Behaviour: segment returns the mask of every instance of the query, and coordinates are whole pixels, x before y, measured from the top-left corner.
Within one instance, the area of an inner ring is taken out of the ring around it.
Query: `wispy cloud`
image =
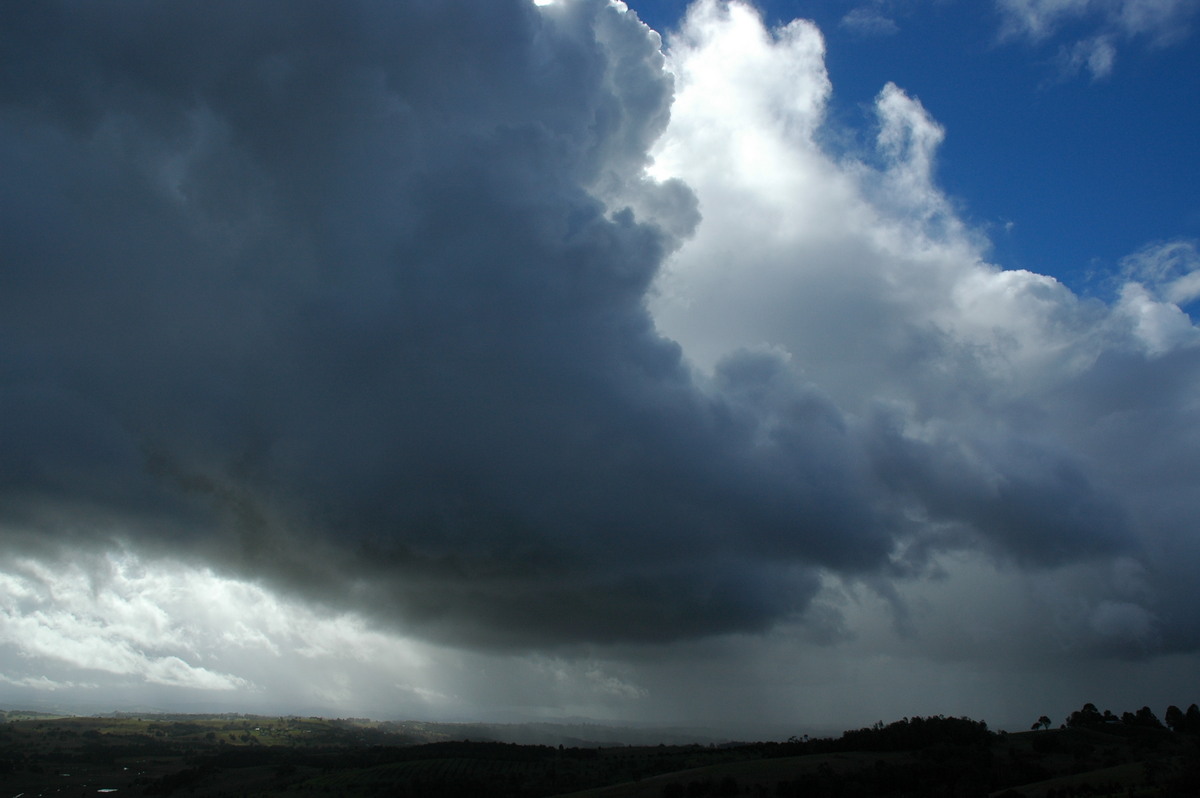
[[[866,36],[886,36],[896,34],[900,29],[896,21],[885,13],[883,9],[876,5],[865,5],[852,9],[844,15],[840,21],[840,26],[858,34]]]
[[[1060,65],[1064,77],[1073,77],[1085,70],[1091,74],[1093,80],[1098,80],[1109,76],[1113,69],[1116,54],[1116,50],[1109,36],[1102,35],[1078,42],[1063,50],[1060,56]]]
[[[84,689],[91,690],[100,686],[94,683],[83,683],[71,681],[59,681],[50,679],[43,675],[35,676],[27,676],[19,678],[12,678],[0,672],[0,683],[20,688],[43,692],[51,692],[69,689]]]
[[[997,6],[1003,19],[1002,36],[1006,38],[1021,38],[1038,44],[1058,37],[1066,29],[1091,31],[1082,37],[1060,45],[1057,59],[1062,77],[1072,77],[1085,70],[1096,80],[1108,76],[1113,70],[1119,41],[1144,40],[1152,46],[1165,46],[1178,43],[1189,37],[1197,6],[1188,0],[997,0]]]

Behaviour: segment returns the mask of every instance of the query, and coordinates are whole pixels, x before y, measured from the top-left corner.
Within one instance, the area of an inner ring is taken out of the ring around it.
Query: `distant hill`
[[[67,714],[20,709],[12,710],[0,710],[0,722],[24,720],[48,719],[72,717]]]
[[[746,743],[614,744],[610,738],[632,730],[582,724],[458,724],[224,714],[63,716],[8,710],[0,724],[0,782],[11,795],[115,791],[118,795],[245,796],[318,795],[537,798],[564,794],[584,798],[696,798],[703,796],[802,796],[806,798],[911,798],[942,795],[963,798],[1071,798],[1078,796],[1135,796],[1141,798],[1200,797],[1200,730],[1194,733],[1184,713],[1172,708],[1170,729],[1146,710],[1117,716],[1087,706],[1057,730],[1039,718],[1038,730],[1011,734],[991,732],[984,723],[965,718],[917,717],[845,732],[839,737]],[[550,744],[499,739],[522,735],[565,742]],[[572,746],[574,739],[600,741]]]

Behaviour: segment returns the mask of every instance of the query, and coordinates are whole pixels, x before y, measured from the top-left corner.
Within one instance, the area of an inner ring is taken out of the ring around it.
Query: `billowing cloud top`
[[[1199,293],[1197,252],[1190,242],[1157,243],[1130,257],[1114,303],[1080,299],[1050,277],[996,268],[932,180],[942,129],[916,99],[890,83],[877,96],[878,135],[872,153],[830,152],[821,135],[830,90],[820,32],[801,20],[769,33],[749,6],[699,1],[668,48],[621,3],[439,2],[435,3],[39,3],[6,10],[0,32],[0,253],[0,524],[7,551],[52,560],[118,548],[197,561],[430,640],[500,648],[662,642],[797,625],[837,636],[829,584],[870,584],[904,616],[902,588],[945,571],[950,552],[1072,584],[1074,609],[1058,616],[1076,651],[1134,654],[1195,649],[1196,545],[1200,336],[1185,311]],[[189,669],[192,680],[237,678]]]

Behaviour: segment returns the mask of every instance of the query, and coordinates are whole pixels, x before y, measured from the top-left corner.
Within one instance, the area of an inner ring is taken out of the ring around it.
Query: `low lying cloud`
[[[170,614],[181,605],[213,600],[212,596],[198,596],[160,574],[132,573],[117,560],[92,562],[103,567],[101,571],[87,571],[77,562],[52,567],[27,559],[6,563],[7,569],[0,577],[0,591],[5,609],[0,611],[0,642],[17,646],[25,656],[48,660],[70,668],[127,676],[151,684],[206,690],[234,690],[249,687],[244,679],[191,663],[169,651],[188,650],[194,662],[201,656],[196,647],[204,642],[193,637],[192,630],[175,624]],[[42,676],[7,680],[9,684],[44,690],[75,688],[80,685],[53,681]]]

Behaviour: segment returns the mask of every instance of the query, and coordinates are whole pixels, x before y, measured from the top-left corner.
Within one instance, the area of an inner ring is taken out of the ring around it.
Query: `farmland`
[[[512,743],[487,738],[489,730],[519,734],[521,729],[447,724],[393,723],[366,720],[230,715],[166,715],[71,717],[6,712],[0,726],[0,797],[49,795],[268,796],[286,795],[493,796],[520,798],[573,794],[579,798],[678,798],[700,796],[839,796],[990,796],[1052,798],[1089,795],[1157,797],[1200,794],[1200,737],[1163,728],[1101,721],[1013,734],[993,733],[983,723],[957,718],[915,718],[844,733],[840,738],[747,743],[568,746]]]

